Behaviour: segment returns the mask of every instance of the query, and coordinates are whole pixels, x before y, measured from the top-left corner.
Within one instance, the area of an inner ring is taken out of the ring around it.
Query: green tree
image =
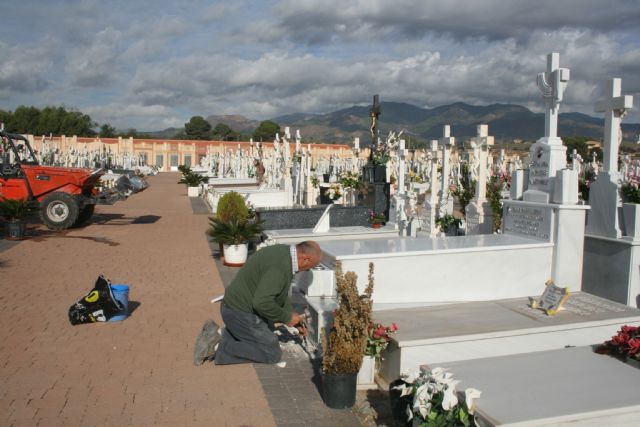
[[[11,123],[10,121],[11,127],[7,129],[12,132],[24,134],[32,133],[36,133],[39,127],[39,121],[40,111],[35,107],[19,106],[13,113]]]
[[[205,120],[202,116],[193,116],[188,123],[185,123],[185,130],[186,136],[190,139],[201,140],[205,140],[210,139],[211,128],[211,124]]]
[[[12,119],[12,113],[9,111],[0,110],[0,123],[4,124],[4,128],[8,130],[9,128],[10,123]]]
[[[68,112],[62,107],[47,106],[40,112],[38,128],[32,132],[35,134],[44,135],[54,134],[52,135],[58,135],[62,134],[61,129],[62,123]]]
[[[280,132],[280,126],[276,123],[270,120],[266,120],[261,122],[254,132],[253,137],[255,141],[271,141],[275,138],[275,134]]]
[[[99,136],[101,137],[108,138],[115,137],[116,133],[116,129],[107,123],[105,123],[100,127]]]
[[[215,127],[211,133],[213,139],[218,139],[224,141],[234,140],[240,135],[235,131],[224,123],[218,123]]]
[[[60,130],[60,134],[68,135],[87,136],[95,136],[95,132],[92,130],[97,124],[93,122],[89,116],[78,111],[71,111],[66,114],[63,119]]]

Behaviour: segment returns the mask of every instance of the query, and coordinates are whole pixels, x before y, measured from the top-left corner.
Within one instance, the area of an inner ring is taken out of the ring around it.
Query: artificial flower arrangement
[[[343,173],[340,177],[340,181],[341,185],[345,188],[358,188],[359,184],[360,176],[357,172],[348,171]]]
[[[389,326],[385,326],[379,323],[370,323],[368,330],[368,336],[364,355],[373,357],[377,359],[381,359],[381,352],[385,350],[389,343],[391,334],[395,333],[398,329],[397,325],[393,323]]]
[[[435,222],[442,232],[446,232],[452,227],[459,228],[462,223],[461,219],[457,218],[450,214],[446,214],[438,218],[437,218]]]
[[[410,182],[419,183],[423,183],[425,182],[422,176],[416,172],[412,171],[410,171],[409,174],[409,178]]]
[[[386,222],[386,218],[384,213],[377,213],[371,210],[369,210],[369,217],[368,219],[369,223],[374,224],[382,224]]]
[[[597,353],[603,354],[607,354],[624,359],[634,359],[640,361],[640,327],[634,326],[624,325],[611,340],[609,340],[599,346],[596,350]]]
[[[453,379],[453,375],[442,368],[436,368],[428,372],[422,372],[418,374],[412,373],[401,376],[404,383],[394,388],[401,391],[401,398],[407,396],[410,400],[405,411],[409,421],[413,421],[413,425],[425,426],[448,426],[455,427],[476,425],[474,417],[475,404],[474,400],[480,397],[481,392],[473,388],[466,388],[464,401],[459,401],[457,393],[455,388],[459,381]]]
[[[318,188],[319,184],[319,179],[317,175],[313,174],[312,176],[311,174],[310,180],[313,187],[314,188]]]
[[[328,197],[332,200],[334,201],[339,199],[342,195],[342,189],[340,184],[331,184],[329,189],[328,192]]]
[[[625,202],[629,203],[633,203],[637,204],[640,203],[640,176],[634,175],[627,175],[623,181],[622,181],[620,190]]]
[[[391,131],[388,136],[385,142],[378,141],[378,142],[372,149],[372,160],[375,165],[386,165],[390,158],[390,153],[398,146],[400,139],[401,134],[402,136],[402,131],[396,135],[395,132]]]

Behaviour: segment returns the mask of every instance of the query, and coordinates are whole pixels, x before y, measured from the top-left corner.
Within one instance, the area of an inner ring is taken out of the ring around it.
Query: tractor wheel
[[[80,210],[80,212],[78,216],[78,218],[74,226],[78,226],[83,224],[89,220],[93,215],[94,214],[95,206],[94,204],[88,204],[90,205],[85,205],[85,207]]]
[[[79,205],[75,198],[69,194],[61,192],[55,192],[46,196],[42,201],[41,205],[40,216],[43,222],[49,229],[58,230],[68,229],[74,225],[78,218],[79,214]]]

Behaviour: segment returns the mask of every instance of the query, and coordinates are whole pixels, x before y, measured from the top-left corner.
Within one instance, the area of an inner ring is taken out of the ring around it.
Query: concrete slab
[[[482,426],[599,426],[603,425],[636,426],[640,417],[640,370],[611,357],[594,353],[590,347],[579,347],[533,353],[439,364],[454,374],[455,378],[461,381],[457,388],[461,391],[470,386],[482,390],[482,396],[477,401],[477,412]]]

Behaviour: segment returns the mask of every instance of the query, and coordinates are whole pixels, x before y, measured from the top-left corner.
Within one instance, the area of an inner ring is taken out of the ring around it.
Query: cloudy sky
[[[98,123],[109,123],[119,129],[157,130],[172,126],[181,127],[192,115],[241,114],[249,118],[263,119],[294,112],[323,113],[358,104],[370,104],[373,93],[379,93],[383,101],[405,102],[426,108],[461,101],[476,105],[514,102],[541,112],[542,100],[535,83],[537,73],[544,71],[547,52],[560,52],[560,66],[572,69],[561,112],[580,111],[590,115],[608,77],[622,77],[623,93],[633,95],[636,109],[624,121],[639,122],[640,78],[640,0],[257,0],[253,1],[155,0],[85,0],[4,0],[0,36],[0,109],[12,110],[21,105],[63,105],[87,113]]]

